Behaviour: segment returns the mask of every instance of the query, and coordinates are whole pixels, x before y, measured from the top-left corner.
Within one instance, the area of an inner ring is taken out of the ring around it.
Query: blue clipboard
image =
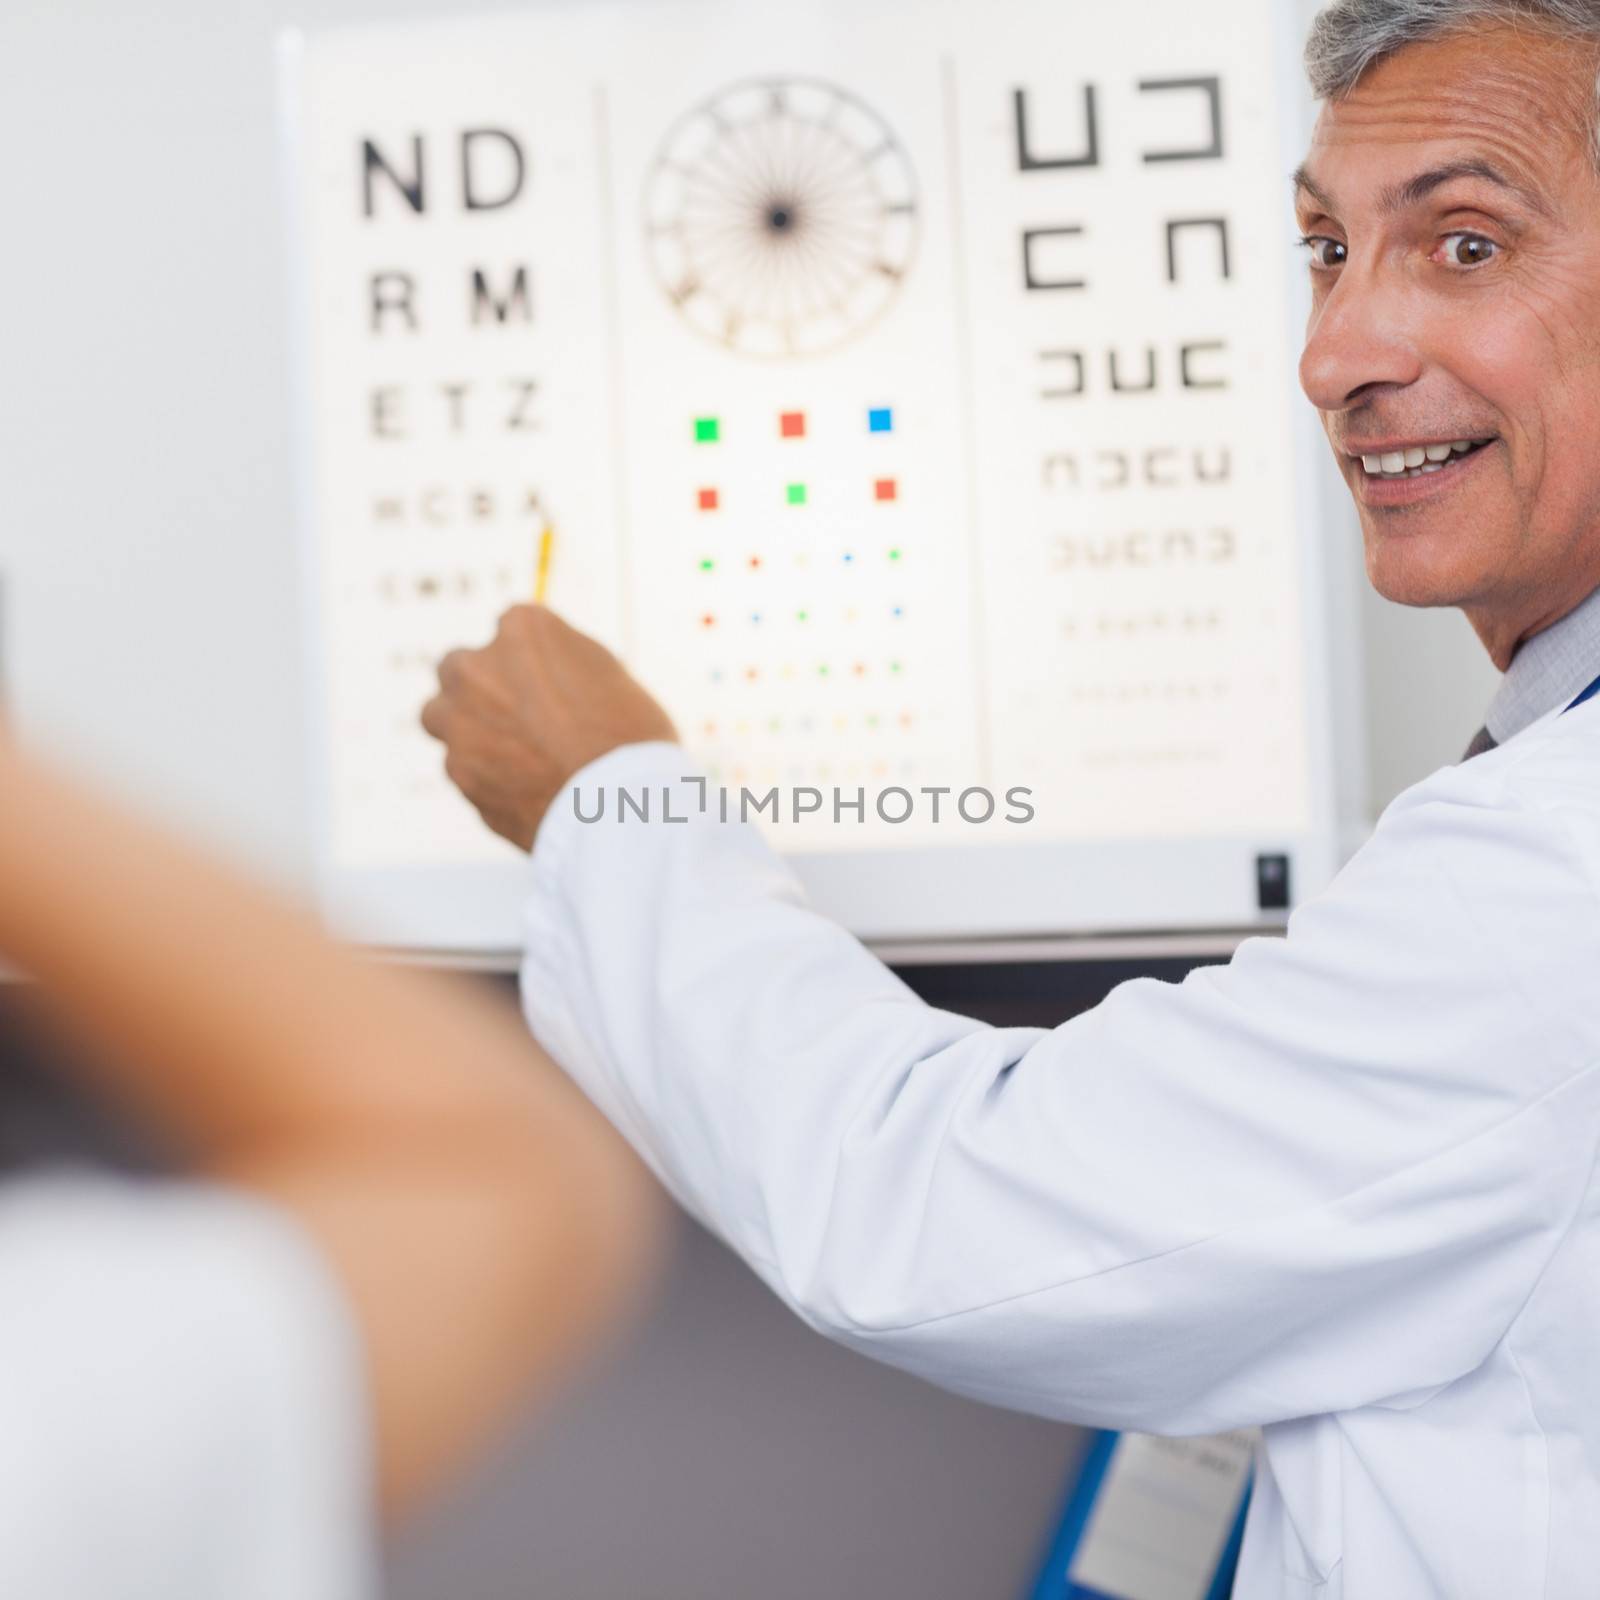
[[[1029,1600],[1127,1600],[1127,1596],[1110,1594],[1071,1581],[1071,1567],[1122,1436],[1118,1431],[1098,1431],[1079,1470],[1039,1576],[1029,1594]],[[1250,1496],[1248,1479],[1205,1600],[1228,1600],[1233,1588]]]

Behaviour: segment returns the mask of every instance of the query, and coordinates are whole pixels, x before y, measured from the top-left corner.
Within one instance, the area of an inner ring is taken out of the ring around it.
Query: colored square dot
[[[875,480],[874,491],[875,499],[879,502],[891,502],[896,500],[898,492],[896,479],[891,478]]]
[[[796,506],[807,504],[807,486],[803,483],[792,483],[787,485],[787,504]]]
[[[711,443],[718,442],[720,438],[720,419],[716,417],[698,417],[694,424],[694,435],[697,443]]]
[[[699,564],[701,571],[710,571],[714,569],[714,559],[710,558],[702,558]]]
[[[701,511],[713,511],[718,509],[720,502],[718,489],[713,488],[703,488],[698,491],[698,506]]]
[[[885,433],[893,431],[893,413],[892,408],[874,408],[868,410],[868,421],[869,431],[873,433]]]
[[[806,418],[804,412],[793,411],[781,413],[779,421],[780,425],[780,436],[784,438],[797,438],[804,437],[806,433]]]

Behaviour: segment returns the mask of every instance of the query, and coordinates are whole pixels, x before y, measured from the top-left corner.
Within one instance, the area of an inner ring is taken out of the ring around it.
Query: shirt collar
[[[1600,674],[1600,590],[1596,590],[1574,610],[1524,643],[1516,653],[1489,707],[1485,725],[1497,743],[1503,744],[1562,703],[1570,701]]]

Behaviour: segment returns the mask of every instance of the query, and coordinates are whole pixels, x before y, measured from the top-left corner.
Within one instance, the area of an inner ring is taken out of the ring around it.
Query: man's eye
[[[1347,247],[1341,242],[1325,236],[1306,236],[1299,243],[1308,250],[1313,270],[1326,271],[1342,266],[1347,258]]]
[[[1473,268],[1484,264],[1498,255],[1499,247],[1494,241],[1472,233],[1456,233],[1441,238],[1435,259],[1442,259],[1444,264],[1454,267]]]

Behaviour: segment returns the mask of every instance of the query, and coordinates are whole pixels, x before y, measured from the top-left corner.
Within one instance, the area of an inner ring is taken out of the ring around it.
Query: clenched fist
[[[677,733],[664,710],[601,643],[577,631],[543,606],[516,606],[501,618],[495,639],[483,649],[451,651],[438,665],[440,692],[423,708],[423,728],[445,745],[445,772],[492,830],[529,851],[546,811],[568,782],[589,762],[622,745],[651,741],[677,741]]]

